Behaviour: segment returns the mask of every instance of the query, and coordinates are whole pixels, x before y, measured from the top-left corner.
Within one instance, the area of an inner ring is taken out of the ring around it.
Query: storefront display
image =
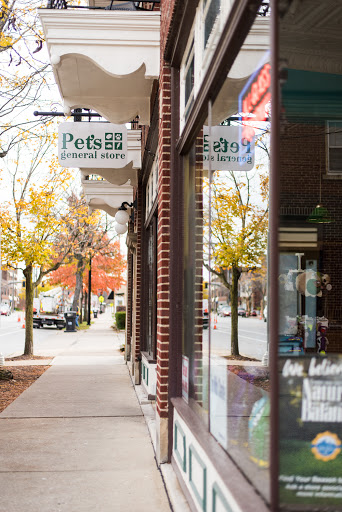
[[[342,311],[340,303],[342,284],[341,278],[342,186],[340,170],[340,125],[342,101],[341,84],[341,54],[335,50],[340,47],[341,39],[331,15],[337,4],[329,1],[322,3],[315,0],[311,2],[302,2],[296,9],[283,6],[279,23],[279,61],[281,65],[281,101],[282,109],[279,139],[279,165],[280,186],[279,223],[281,235],[279,239],[279,459],[279,499],[283,509],[336,511],[342,509],[341,407],[342,375],[341,355],[342,351],[341,337]],[[298,26],[299,19],[304,20],[299,31]],[[319,51],[317,45],[319,33]]]

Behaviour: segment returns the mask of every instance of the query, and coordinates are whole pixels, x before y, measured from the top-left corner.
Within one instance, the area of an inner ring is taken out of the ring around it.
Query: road
[[[267,343],[267,339],[266,330],[267,324],[257,318],[245,318],[239,317],[239,346],[240,354],[261,360],[266,351]],[[0,351],[5,357],[22,354],[24,350],[25,329],[22,327],[23,323],[23,313],[19,314],[22,321],[18,322],[18,313],[16,312],[9,317],[1,316],[0,321]],[[63,331],[59,331],[54,327],[48,327],[33,330],[34,340],[34,354],[39,355],[54,356],[69,347],[75,340],[75,333],[66,333]],[[222,356],[230,354],[230,317],[223,318],[219,316],[215,330],[211,328],[211,351],[213,355]],[[204,330],[204,346],[207,345],[208,330]]]
[[[239,322],[238,326],[239,332],[239,350],[241,355],[255,358],[261,361],[266,351],[267,345],[267,324],[258,318],[254,317],[247,318],[239,317]],[[211,340],[211,353],[219,356],[230,355],[231,317],[217,317],[217,324],[213,324],[213,317],[212,317]],[[216,329],[212,329],[214,325],[216,325]]]
[[[23,313],[16,312],[8,317],[1,315],[0,322],[0,352],[6,357],[20,355],[24,353],[25,334],[25,330],[22,326],[24,317]],[[75,340],[75,333],[66,333],[63,331],[59,331],[54,327],[47,327],[33,330],[34,342],[34,355],[54,356],[69,347]],[[17,321],[20,316],[20,322]]]

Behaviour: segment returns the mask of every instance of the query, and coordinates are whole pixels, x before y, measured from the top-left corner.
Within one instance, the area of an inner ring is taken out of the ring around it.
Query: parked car
[[[256,310],[252,310],[250,314],[250,316],[255,316],[253,317],[257,316],[257,311]]]
[[[265,323],[267,320],[267,304],[264,308],[263,313],[263,319]]]
[[[239,307],[238,310],[238,316],[246,317],[246,309],[241,307]]]
[[[219,315],[223,317],[231,316],[231,307],[229,306],[223,306],[220,310]]]
[[[10,309],[9,305],[7,304],[1,304],[0,307],[0,314],[2,315],[9,316],[11,312]]]

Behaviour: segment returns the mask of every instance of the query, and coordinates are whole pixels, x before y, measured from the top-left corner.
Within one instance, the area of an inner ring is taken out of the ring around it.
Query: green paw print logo
[[[115,133],[115,150],[122,150],[122,133]]]

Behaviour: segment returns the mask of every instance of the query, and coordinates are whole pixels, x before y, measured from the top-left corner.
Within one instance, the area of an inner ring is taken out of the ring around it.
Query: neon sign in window
[[[267,120],[267,106],[271,99],[271,94],[270,90],[271,82],[271,66],[269,63],[265,63],[262,67],[257,70],[250,78],[246,85],[239,95],[239,110],[242,116],[241,138],[250,141],[255,137],[255,127],[251,126],[250,122],[262,122]]]

